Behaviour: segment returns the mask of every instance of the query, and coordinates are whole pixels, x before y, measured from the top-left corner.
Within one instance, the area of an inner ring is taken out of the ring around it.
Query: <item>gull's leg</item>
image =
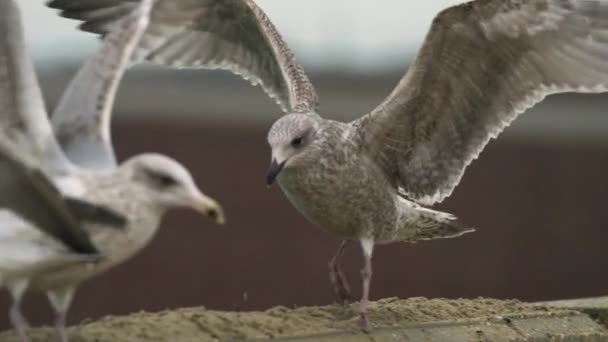
[[[68,342],[68,336],[66,328],[66,316],[75,292],[75,287],[71,286],[54,289],[47,291],[47,296],[55,312],[55,326],[57,334],[57,340],[60,342]]]
[[[340,245],[336,253],[330,261],[328,265],[329,267],[329,276],[333,291],[338,300],[343,303],[347,303],[352,299],[351,294],[350,287],[346,278],[340,267],[341,263],[341,258],[343,254],[344,250],[348,245],[350,241],[348,240],[343,240]]]
[[[12,301],[11,306],[9,310],[9,317],[12,325],[18,337],[21,342],[28,342],[29,340],[26,334],[25,330],[27,323],[24,317],[21,312],[21,302],[24,294],[27,289],[29,282],[28,280],[20,280],[6,284],[11,295]]]
[[[372,276],[372,257],[374,245],[374,241],[373,238],[361,238],[360,241],[364,258],[364,265],[361,271],[361,274],[363,282],[363,293],[362,298],[360,303],[359,314],[359,324],[363,330],[368,331],[370,326],[367,312],[369,296],[370,285]]]

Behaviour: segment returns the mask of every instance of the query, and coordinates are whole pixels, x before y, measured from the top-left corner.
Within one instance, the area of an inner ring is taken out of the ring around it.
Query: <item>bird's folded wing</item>
[[[134,62],[147,60],[155,63],[177,67],[224,69],[240,75],[254,84],[260,84],[267,94],[276,100],[283,111],[305,112],[314,111],[318,104],[317,94],[301,66],[296,63],[293,54],[265,13],[251,0],[158,0],[154,6],[149,27],[134,55]],[[134,0],[51,0],[47,6],[61,10],[61,16],[85,21],[80,27],[84,31],[107,34],[113,23],[128,13],[138,2]]]
[[[110,169],[115,168],[117,164],[111,140],[110,125],[113,105],[119,83],[129,63],[130,58],[134,51],[149,22],[149,15],[153,0],[143,0],[132,11],[115,22],[103,40],[102,45],[95,54],[88,59],[71,82],[61,99],[51,118],[52,123],[55,134],[67,157],[76,164],[82,167],[93,169]]]
[[[86,262],[93,262],[98,261],[101,255],[91,254],[82,254],[70,253],[61,242],[53,239],[49,239],[47,235],[39,230],[29,222],[9,210],[0,210],[0,251],[0,274],[5,275],[15,274],[25,275],[34,273],[51,268],[56,268]]]
[[[123,216],[108,209],[77,199],[66,197],[58,190],[47,175],[38,166],[36,158],[31,158],[32,153],[26,149],[24,144],[0,137],[0,193],[0,208],[9,209],[31,223],[35,227],[62,242],[73,252],[88,254],[96,254],[97,250],[91,241],[87,232],[82,226],[83,222],[97,223],[112,227],[122,227],[126,224],[126,220]]]
[[[550,94],[573,91],[594,93],[606,91],[608,83],[608,0],[567,0],[478,0],[447,9],[437,16],[415,61],[391,95],[370,114],[352,123],[365,146],[382,166],[395,185],[403,190],[410,198],[425,204],[431,204],[442,200],[450,194],[459,181],[467,165],[476,158],[490,139],[494,138],[520,114]]]

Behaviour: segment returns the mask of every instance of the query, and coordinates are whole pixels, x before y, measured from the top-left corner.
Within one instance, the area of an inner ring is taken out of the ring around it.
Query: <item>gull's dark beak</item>
[[[266,175],[266,182],[268,186],[271,186],[274,182],[276,178],[279,174],[283,168],[285,164],[285,161],[279,164],[275,159],[273,159],[269,168]]]

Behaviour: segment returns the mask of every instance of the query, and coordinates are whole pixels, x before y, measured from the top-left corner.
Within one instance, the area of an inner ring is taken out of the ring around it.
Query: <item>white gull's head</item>
[[[121,171],[126,172],[132,181],[140,184],[147,192],[148,200],[161,209],[165,210],[174,208],[187,207],[191,208],[213,219],[219,224],[223,224],[225,219],[221,206],[213,199],[203,194],[201,190],[196,185],[190,173],[185,167],[175,160],[171,158],[160,154],[150,153],[144,153],[131,158],[124,162],[120,167]]]

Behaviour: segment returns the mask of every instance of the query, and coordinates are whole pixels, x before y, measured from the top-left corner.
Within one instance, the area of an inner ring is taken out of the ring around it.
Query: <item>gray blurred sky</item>
[[[442,9],[455,4],[465,2],[456,0],[426,0],[422,1],[400,0],[308,0],[304,1],[286,0],[257,0],[258,4],[263,7],[284,35],[300,60],[306,67],[362,72],[396,68],[408,61],[421,43],[433,17]],[[21,0],[25,18],[28,40],[32,46],[34,56],[43,66],[52,61],[81,58],[95,47],[96,42],[92,35],[78,32],[74,29],[76,22],[58,17],[53,10],[44,7],[45,0]]]

